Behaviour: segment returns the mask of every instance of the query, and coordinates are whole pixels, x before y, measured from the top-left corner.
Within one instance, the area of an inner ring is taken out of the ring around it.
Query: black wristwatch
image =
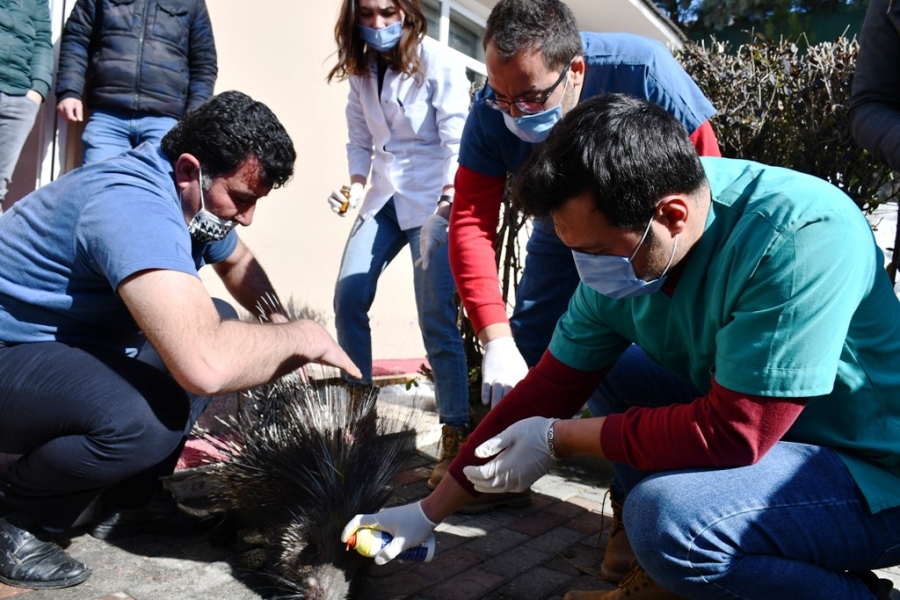
[[[442,202],[446,202],[451,205],[452,205],[454,197],[453,195],[443,194],[439,197],[438,204]]]

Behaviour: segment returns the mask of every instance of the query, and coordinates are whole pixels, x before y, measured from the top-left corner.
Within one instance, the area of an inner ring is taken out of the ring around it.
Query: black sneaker
[[[83,582],[92,574],[90,569],[70,556],[55,542],[40,539],[25,528],[15,515],[0,518],[0,581],[12,586],[36,589],[49,589],[69,587]]]

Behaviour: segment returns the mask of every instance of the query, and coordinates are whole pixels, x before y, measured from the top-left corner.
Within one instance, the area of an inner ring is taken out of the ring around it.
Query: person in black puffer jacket
[[[52,79],[53,63],[49,9],[47,0],[0,0],[0,204],[4,198],[19,156],[37,115],[39,108],[49,91]]]
[[[118,154],[147,141],[157,143],[186,111],[198,106],[212,95],[217,73],[217,57],[211,23],[204,0],[78,0],[65,26],[61,42],[56,91],[58,99],[57,110],[67,122],[82,121],[84,116],[83,95],[91,112],[83,135],[84,163],[95,162]]]

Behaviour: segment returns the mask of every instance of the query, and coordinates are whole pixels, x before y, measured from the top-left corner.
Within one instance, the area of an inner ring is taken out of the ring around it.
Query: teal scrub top
[[[853,202],[837,188],[818,178],[754,162],[704,157],[703,164],[709,182],[712,200],[704,233],[690,251],[672,297],[660,292],[632,299],[611,299],[580,283],[551,340],[550,352],[573,369],[594,371],[610,367],[630,343],[636,343],[656,362],[693,382],[701,391],[709,391],[711,375],[724,388],[757,396],[810,398],[784,439],[831,447],[841,456],[874,512],[900,505],[900,307],[868,223]]]

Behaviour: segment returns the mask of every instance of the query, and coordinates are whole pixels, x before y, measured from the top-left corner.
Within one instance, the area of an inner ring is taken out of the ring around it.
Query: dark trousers
[[[0,501],[32,527],[55,533],[69,528],[88,505],[103,492],[103,501],[122,507],[142,505],[159,486],[158,477],[171,473],[191,427],[209,402],[209,398],[190,396],[167,374],[139,360],[107,351],[75,347],[56,342],[24,344],[0,348],[0,452],[23,455],[0,473]]]

